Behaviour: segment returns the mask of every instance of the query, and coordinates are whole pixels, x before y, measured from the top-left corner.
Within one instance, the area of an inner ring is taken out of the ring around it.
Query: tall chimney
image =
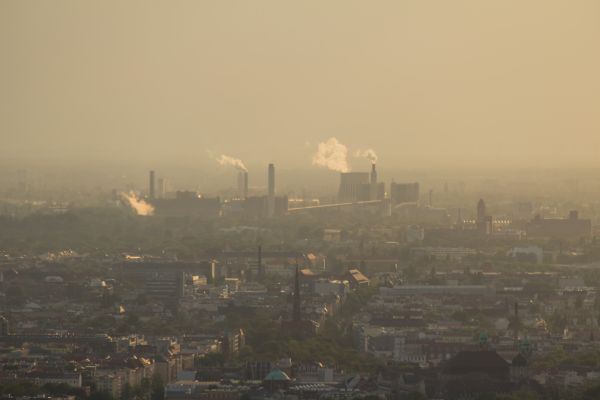
[[[248,196],[248,173],[246,170],[243,174],[243,197],[245,200]]]
[[[149,173],[149,197],[150,199],[154,199],[155,197],[155,174],[154,170],[151,170]]]
[[[377,177],[376,164],[374,163],[372,163],[372,167],[370,179],[371,179],[371,184],[373,185],[377,183]]]
[[[268,185],[267,208],[267,217],[273,217],[275,213],[275,169],[274,164],[270,163],[268,167]]]
[[[373,161],[372,166],[372,168],[370,178],[370,200],[377,200],[378,195],[377,192],[377,176],[376,165]]]

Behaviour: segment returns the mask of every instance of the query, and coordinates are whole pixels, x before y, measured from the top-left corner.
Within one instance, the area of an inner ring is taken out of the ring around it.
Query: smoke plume
[[[316,165],[340,172],[348,172],[349,170],[347,159],[348,150],[346,146],[339,142],[334,136],[325,141],[318,144],[317,151],[314,155],[312,161],[313,165]]]
[[[358,157],[366,158],[370,160],[372,164],[376,163],[378,159],[378,157],[373,149],[370,148],[365,150],[360,150],[360,149],[356,151],[355,156]]]
[[[148,203],[144,200],[139,198],[133,191],[128,193],[124,192],[121,193],[121,197],[128,202],[128,204],[136,213],[138,215],[146,216],[153,215],[154,211],[154,207]]]
[[[225,155],[222,154],[220,157],[216,158],[216,160],[219,164],[228,166],[232,166],[236,168],[238,170],[243,172],[247,172],[247,169],[242,161],[239,159]]]

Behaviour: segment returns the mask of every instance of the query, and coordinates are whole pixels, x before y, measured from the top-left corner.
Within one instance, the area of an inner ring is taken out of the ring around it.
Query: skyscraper
[[[484,222],[486,214],[486,207],[485,203],[483,199],[480,199],[477,205],[477,223],[481,223]]]

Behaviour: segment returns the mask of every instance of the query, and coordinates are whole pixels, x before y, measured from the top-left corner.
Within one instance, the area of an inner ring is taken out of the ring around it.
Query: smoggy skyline
[[[318,146],[333,137],[346,147],[350,168],[365,169],[369,162],[360,153],[373,148],[382,163],[394,168],[451,167],[600,167],[597,155],[600,148],[600,53],[596,50],[600,37],[600,4],[594,1],[520,1],[488,2],[459,0],[451,2],[396,1],[262,2],[152,2],[4,1],[0,3],[0,129],[2,140],[0,156],[6,160],[130,161],[137,164],[169,163],[210,164],[210,158],[228,154],[248,164],[273,162],[284,167],[320,168],[313,163]]]

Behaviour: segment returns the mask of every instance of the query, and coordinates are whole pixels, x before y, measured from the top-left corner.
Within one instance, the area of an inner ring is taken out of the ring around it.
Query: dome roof
[[[274,369],[263,379],[266,381],[289,381],[291,380],[289,376],[286,373],[279,369]]]

